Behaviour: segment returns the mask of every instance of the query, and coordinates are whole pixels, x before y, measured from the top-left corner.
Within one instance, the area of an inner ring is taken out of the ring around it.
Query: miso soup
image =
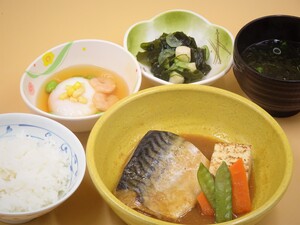
[[[251,45],[244,50],[241,54],[246,63],[260,74],[280,80],[300,80],[300,42],[297,42],[286,40],[271,39],[256,43]]]

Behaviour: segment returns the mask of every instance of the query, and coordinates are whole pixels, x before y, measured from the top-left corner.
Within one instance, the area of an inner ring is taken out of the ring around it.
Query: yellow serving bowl
[[[253,203],[253,211],[232,221],[223,224],[255,224],[278,203],[285,192],[291,179],[293,164],[292,152],[285,133],[275,120],[266,112],[258,106],[245,98],[224,90],[209,86],[189,85],[170,85],[154,87],[141,91],[126,98],[115,105],[100,118],[92,129],[87,145],[87,166],[93,182],[103,198],[116,214],[128,224],[135,225],[148,225],[152,224],[167,225],[174,224],[145,216],[128,207],[116,198],[113,193],[122,172],[124,166],[129,156],[144,134],[149,130],[154,129],[171,131],[175,133],[196,134],[218,138],[226,142],[234,142],[252,145],[254,162],[253,171],[255,183]]]

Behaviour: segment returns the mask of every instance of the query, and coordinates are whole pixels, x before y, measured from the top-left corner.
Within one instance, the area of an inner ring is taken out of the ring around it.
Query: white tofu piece
[[[214,151],[212,155],[209,169],[210,173],[214,175],[215,176],[218,169],[224,160],[228,166],[230,166],[234,163],[240,158],[242,158],[244,163],[245,168],[247,175],[248,181],[250,176],[251,171],[252,157],[252,146],[250,145],[231,143],[216,143],[214,147]]]
[[[178,73],[174,71],[172,72],[171,72],[169,80],[169,82],[176,84],[179,84],[184,83],[184,77]]]
[[[186,62],[190,62],[191,58],[191,49],[189,47],[185,46],[178,46],[177,48],[176,46],[175,52],[175,56],[181,60],[182,61]]]

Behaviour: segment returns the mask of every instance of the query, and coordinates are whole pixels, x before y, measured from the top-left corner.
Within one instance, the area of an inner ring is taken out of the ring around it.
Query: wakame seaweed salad
[[[158,38],[153,41],[141,43],[140,47],[145,51],[141,52],[138,52],[136,57],[139,62],[151,68],[151,71],[155,77],[174,83],[190,83],[202,80],[202,78],[210,72],[211,66],[206,63],[209,57],[209,51],[207,46],[198,47],[193,37],[188,36],[182,32],[175,32],[170,34],[164,33]]]

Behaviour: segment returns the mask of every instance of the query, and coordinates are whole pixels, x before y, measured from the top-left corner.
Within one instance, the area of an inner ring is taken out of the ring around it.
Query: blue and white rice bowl
[[[65,167],[66,167],[65,172],[67,178],[64,184],[65,190],[61,193],[59,193],[57,199],[53,202],[40,208],[29,209],[28,211],[22,210],[13,212],[4,210],[0,207],[0,221],[13,224],[26,222],[49,212],[65,201],[74,193],[81,183],[85,174],[86,164],[85,152],[81,143],[75,135],[67,128],[61,124],[51,119],[37,115],[21,113],[0,114],[0,147],[2,143],[12,142],[16,145],[14,149],[10,149],[12,154],[17,149],[26,149],[26,146],[18,147],[17,145],[22,143],[22,141],[16,141],[23,137],[30,143],[35,143],[38,147],[37,151],[48,150],[46,145],[50,145],[53,150],[61,159]],[[5,172],[1,176],[1,171],[5,171],[5,165],[1,165],[1,161],[0,159],[0,183],[5,181]],[[2,201],[7,201],[7,198],[1,197],[6,190],[2,191],[0,186],[0,206]],[[46,162],[49,158],[50,153],[44,156]],[[7,154],[1,157],[13,159],[15,158],[11,158]],[[7,205],[11,202],[5,202],[1,205]],[[0,154],[4,150],[0,148]]]

